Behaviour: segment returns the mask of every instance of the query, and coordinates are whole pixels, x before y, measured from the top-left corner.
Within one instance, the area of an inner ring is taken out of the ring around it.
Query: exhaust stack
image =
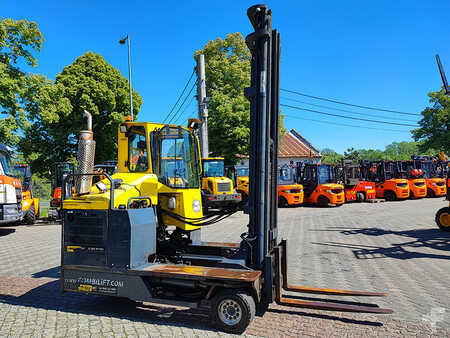
[[[92,115],[88,111],[84,110],[84,114],[86,115],[87,119],[87,130],[81,130],[79,136],[78,148],[78,152],[77,159],[78,165],[77,174],[83,174],[92,173],[94,168],[95,146],[95,142],[93,138],[92,123]],[[92,180],[92,176],[78,176],[76,182],[76,190],[77,194],[85,194],[89,192],[91,185]]]

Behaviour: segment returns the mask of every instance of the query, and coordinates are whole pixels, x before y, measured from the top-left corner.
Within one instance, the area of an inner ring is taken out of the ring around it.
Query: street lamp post
[[[129,79],[129,83],[130,101],[130,113],[132,121],[133,119],[133,110],[132,97],[132,93],[131,68],[130,49],[130,38],[128,34],[127,35],[127,36],[119,41],[120,44],[125,44],[125,40],[127,42],[128,50],[128,59]]]

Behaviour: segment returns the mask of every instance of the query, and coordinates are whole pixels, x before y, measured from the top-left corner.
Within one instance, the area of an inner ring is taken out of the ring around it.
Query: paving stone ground
[[[291,284],[388,292],[390,297],[375,300],[380,306],[394,309],[394,315],[384,316],[328,312],[285,308],[274,305],[263,317],[255,319],[245,334],[259,336],[385,336],[400,337],[427,336],[450,337],[450,302],[448,277],[450,270],[450,234],[441,232],[434,223],[434,214],[444,203],[441,198],[374,204],[356,204],[327,209],[308,207],[279,209],[279,236],[288,239],[289,277]],[[60,224],[44,225],[0,228],[0,336],[184,336],[218,336],[225,335],[210,328],[206,313],[180,308],[76,294],[60,294],[58,280],[60,257]],[[240,234],[246,230],[247,215],[237,214],[217,225],[203,230],[202,239],[213,241],[238,241]]]

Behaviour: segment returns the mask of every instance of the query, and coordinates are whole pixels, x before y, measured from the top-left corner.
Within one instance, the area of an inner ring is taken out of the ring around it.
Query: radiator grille
[[[100,215],[96,214],[92,214],[85,216],[75,213],[73,220],[67,222],[68,226],[68,242],[75,245],[83,245],[104,246],[104,232],[105,218]]]
[[[228,181],[227,183],[217,183],[217,186],[218,192],[230,192],[231,190],[231,185]]]

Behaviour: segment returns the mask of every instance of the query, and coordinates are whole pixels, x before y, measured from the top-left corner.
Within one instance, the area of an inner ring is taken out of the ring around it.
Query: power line
[[[187,82],[185,86],[182,91],[177,100],[170,111],[164,119],[163,122],[164,124],[166,120],[167,120],[177,105],[178,103],[181,99],[185,91],[193,77],[193,76],[195,73],[195,67],[191,74],[188,81]]]
[[[184,114],[191,105],[195,97],[196,96],[192,96],[190,100],[185,107],[178,117],[174,122],[176,124]]]
[[[195,81],[194,83],[190,89],[189,93],[187,94],[185,98],[181,104],[178,108],[178,109],[172,117],[167,123],[168,124],[170,124],[172,121],[177,115],[180,111],[186,101],[189,97],[193,90],[197,84]]]
[[[396,132],[405,133],[409,133],[409,131],[403,130],[388,129],[382,128],[369,127],[365,126],[360,126],[345,124],[341,123],[324,121],[320,120],[311,119],[295,116],[284,114],[283,113],[283,117],[285,117],[302,120],[311,121],[319,123],[335,125],[340,126],[350,127],[364,129],[378,130],[383,131]]]
[[[392,110],[385,109],[381,108],[372,107],[347,103],[330,99],[326,98],[323,98],[306,94],[299,92],[282,88],[279,90],[311,98],[330,102],[334,103],[339,104],[356,107],[366,109],[380,111],[389,112],[399,114],[415,116],[421,116],[421,114],[418,114],[403,112]]]
[[[381,116],[373,114],[363,113],[341,109],[329,106],[325,106],[311,103],[286,97],[281,96],[280,98],[284,100],[287,100],[312,106],[322,108],[345,112],[352,114],[381,118],[386,119],[402,121],[413,122],[417,123],[416,121],[408,119],[400,118],[393,118]]]
[[[288,107],[294,109],[312,112],[315,113],[325,115],[337,117],[354,120],[356,120],[375,123],[385,124],[403,126],[414,127],[418,127],[415,125],[400,123],[382,121],[367,119],[352,117],[342,115],[323,112],[294,106],[284,104],[280,104],[280,106]]]

